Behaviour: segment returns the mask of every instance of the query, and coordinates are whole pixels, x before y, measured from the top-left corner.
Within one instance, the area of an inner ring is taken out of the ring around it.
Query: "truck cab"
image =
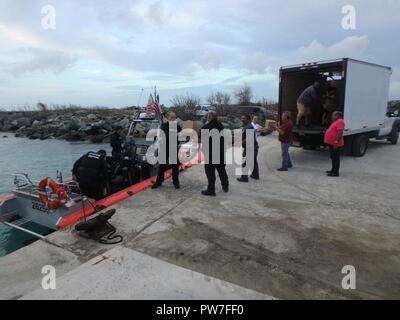
[[[289,110],[295,119],[298,113],[297,106],[297,101],[302,92],[317,80],[322,84],[319,93],[320,103],[311,108],[310,122],[308,126],[300,125],[295,127],[293,145],[307,149],[314,149],[324,146],[323,140],[325,132],[329,126],[329,111],[340,111],[346,123],[346,128],[344,133],[346,153],[353,156],[360,157],[364,156],[367,150],[370,139],[387,140],[393,144],[397,144],[400,128],[400,119],[387,116],[390,77],[392,72],[392,68],[370,63],[346,58],[335,60],[316,62],[284,67],[280,68],[279,105],[279,114]],[[327,92],[333,88],[334,95],[329,98],[330,107],[325,106]]]

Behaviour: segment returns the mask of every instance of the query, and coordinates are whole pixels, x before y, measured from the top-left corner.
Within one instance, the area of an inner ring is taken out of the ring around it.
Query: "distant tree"
[[[196,111],[196,107],[200,105],[201,103],[201,98],[195,95],[188,93],[185,94],[187,95],[178,95],[171,99],[172,108],[170,109],[176,113],[177,117],[184,121],[189,120],[194,120],[195,118]]]
[[[43,113],[47,113],[48,110],[49,112],[49,107],[45,104],[42,102],[38,102],[38,105],[37,103],[36,107],[39,111],[39,112]]]
[[[37,109],[41,112],[47,112],[48,110],[48,106],[45,104],[41,102],[38,102],[37,105]]]
[[[253,96],[252,89],[249,85],[245,83],[244,85],[235,89],[233,93],[236,99],[238,104],[243,106],[247,106],[251,104],[252,94]]]
[[[217,106],[226,106],[230,104],[231,98],[230,94],[229,94],[219,91],[211,93],[211,94],[208,96],[207,101],[210,105]]]
[[[174,108],[182,108],[186,111],[194,111],[198,105],[199,106],[201,103],[201,98],[195,95],[188,93],[185,94],[187,95],[178,95],[171,99],[171,103]]]

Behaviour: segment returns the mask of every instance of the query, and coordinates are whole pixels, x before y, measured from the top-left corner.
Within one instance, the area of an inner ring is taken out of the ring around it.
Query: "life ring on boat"
[[[48,209],[52,210],[57,209],[60,205],[66,201],[66,195],[65,190],[63,187],[59,187],[56,182],[52,179],[48,177],[45,177],[40,181],[38,185],[39,193],[39,199],[42,204],[46,205]],[[49,199],[49,198],[46,190],[48,186],[56,196],[57,194],[57,199]]]

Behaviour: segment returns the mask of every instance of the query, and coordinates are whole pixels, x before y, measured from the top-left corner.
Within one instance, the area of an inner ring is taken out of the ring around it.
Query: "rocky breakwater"
[[[88,141],[95,143],[107,142],[110,135],[117,126],[121,126],[127,129],[134,114],[133,110],[106,109],[108,110],[76,110],[72,111],[68,110],[61,111],[35,112],[6,112],[0,113],[0,132],[10,132],[14,133],[16,137],[23,137],[35,140],[57,139],[71,141]]]

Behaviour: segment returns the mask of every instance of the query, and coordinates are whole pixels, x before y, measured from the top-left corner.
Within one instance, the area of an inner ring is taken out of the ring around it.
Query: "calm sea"
[[[15,138],[12,134],[0,132],[0,197],[11,193],[13,186],[13,173],[27,173],[32,180],[39,180],[46,175],[55,178],[57,170],[61,170],[64,177],[69,177],[74,163],[80,156],[90,151],[96,151],[100,149],[104,149],[110,151],[109,145],[100,144],[94,145],[87,143],[71,143],[57,140],[35,141],[22,138]],[[35,238],[21,231],[16,230],[0,224],[0,257],[16,250],[36,240]],[[24,227],[41,234],[47,234],[51,230],[31,223],[24,225]]]

